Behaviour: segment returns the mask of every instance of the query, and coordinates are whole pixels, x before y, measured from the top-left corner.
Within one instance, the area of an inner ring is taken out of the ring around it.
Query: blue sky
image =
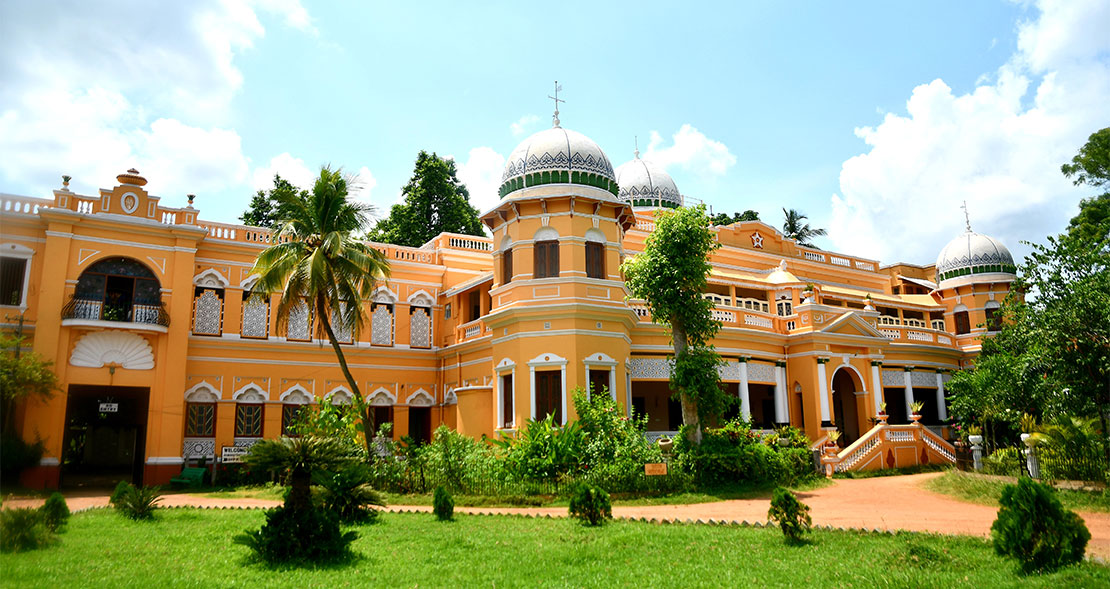
[[[631,158],[636,136],[643,154],[668,168],[682,192],[724,211],[755,209],[772,225],[781,225],[781,207],[798,208],[831,234],[817,245],[864,257],[926,263],[964,226],[959,204],[968,199],[974,229],[999,237],[1020,256],[1022,239],[1037,241],[1062,229],[1087,191],[1072,187],[1058,171],[1092,132],[1110,123],[1109,3],[1094,0],[1014,2],[559,3],[558,7],[512,3],[352,3],[275,0],[173,3],[13,1],[0,9],[0,192],[47,197],[66,172],[82,194],[113,185],[115,174],[134,165],[167,206],[182,206],[185,193],[196,193],[203,218],[232,223],[275,170],[303,184],[322,163],[338,164],[364,178],[363,197],[383,210],[396,201],[420,148],[454,157],[480,209],[491,207],[504,158],[525,136],[550,125],[552,81],[563,84],[562,124],[594,138],[617,166]]]

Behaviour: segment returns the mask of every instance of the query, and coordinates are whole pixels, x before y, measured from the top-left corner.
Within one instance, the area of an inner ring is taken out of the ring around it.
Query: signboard
[[[221,451],[222,462],[225,464],[234,463],[241,463],[243,462],[242,458],[249,453],[249,448],[236,446],[222,446]]]
[[[99,413],[118,413],[119,406],[118,403],[112,402],[100,402],[99,405]]]
[[[644,468],[645,468],[645,476],[662,476],[667,475],[667,463],[647,463]]]

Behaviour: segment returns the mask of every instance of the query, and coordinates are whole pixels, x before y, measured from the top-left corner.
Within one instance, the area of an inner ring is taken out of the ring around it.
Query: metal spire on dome
[[[970,224],[968,208],[965,199],[961,207],[964,210],[965,216],[966,231],[970,234],[972,231]]]
[[[634,136],[635,149],[634,151],[635,159],[640,159],[640,153],[638,149],[638,136]]]
[[[553,116],[553,128],[559,128],[560,124],[558,104],[561,102],[566,102],[565,100],[558,98],[558,94],[561,89],[561,84],[560,86],[556,79],[555,84],[555,96],[547,96],[555,102],[555,108]]]

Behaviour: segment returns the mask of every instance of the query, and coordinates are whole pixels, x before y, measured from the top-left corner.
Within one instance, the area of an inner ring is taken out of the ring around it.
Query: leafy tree
[[[365,319],[362,301],[371,295],[377,279],[388,276],[390,268],[383,253],[356,239],[355,234],[365,229],[367,214],[373,209],[368,205],[347,200],[348,181],[340,171],[323,167],[311,193],[284,193],[278,204],[289,211],[288,219],[275,235],[274,243],[258,255],[252,271],[260,275],[253,291],[265,296],[280,291],[281,296],[277,310],[279,325],[287,324],[289,312],[305,304],[312,311],[318,326],[331,344],[360,414],[365,443],[369,449],[374,431],[373,415],[348,367],[342,350],[333,330],[333,321],[343,327],[345,332],[357,335]]]
[[[1096,243],[1100,241],[1105,241],[1110,232],[1110,191],[1089,199],[1082,200],[1080,204],[1080,213],[1071,220],[1067,229],[1069,235],[1078,240],[1090,243]]]
[[[719,213],[711,218],[713,225],[729,225],[735,223],[747,221],[759,221],[759,215],[757,211],[748,209],[741,213],[734,213],[731,217],[726,213]]]
[[[1096,187],[1110,186],[1110,127],[1099,130],[1090,135],[1087,142],[1073,158],[1070,164],[1063,164],[1060,171],[1068,178],[1074,178],[1073,182],[1076,186],[1085,184]]]
[[[22,353],[25,337],[9,333],[0,333],[0,411],[2,411],[2,433],[11,435],[14,424],[15,407],[19,403],[31,398],[48,399],[58,387],[57,375],[52,369],[52,362],[42,360],[38,353]]]
[[[405,246],[418,247],[444,232],[458,233],[479,236],[484,234],[478,210],[470,204],[468,189],[457,179],[455,162],[421,150],[418,155],[413,175],[402,191],[404,202],[392,206],[389,216],[381,220],[367,236],[368,240]]]
[[[287,205],[282,204],[296,197],[304,201],[307,197],[307,191],[299,189],[276,173],[273,180],[274,187],[267,191],[259,190],[252,198],[247,210],[240,216],[240,220],[247,225],[275,229],[279,227],[283,220],[287,219],[291,211]]]
[[[721,412],[728,400],[721,388],[717,366],[721,361],[709,342],[720,328],[720,322],[712,318],[713,302],[703,298],[711,266],[708,260],[710,253],[720,247],[709,227],[704,205],[663,212],[656,220],[656,229],[648,236],[643,253],[630,258],[622,267],[629,289],[634,296],[645,300],[654,321],[670,327],[675,362],[669,383],[681,402],[683,419],[688,435],[694,443],[700,443],[702,435],[699,419]]]
[[[290,490],[285,499],[284,507],[296,510],[301,509],[312,509],[311,490],[313,473],[337,471],[357,460],[350,451],[350,447],[339,439],[313,436],[305,436],[295,438],[264,439],[253,445],[244,460],[253,469],[278,472],[289,483]]]
[[[785,218],[783,226],[783,232],[786,237],[794,240],[800,245],[808,247],[817,247],[809,241],[815,237],[824,236],[828,233],[822,228],[811,228],[809,224],[804,222],[808,217],[794,209],[789,209],[783,208]]]

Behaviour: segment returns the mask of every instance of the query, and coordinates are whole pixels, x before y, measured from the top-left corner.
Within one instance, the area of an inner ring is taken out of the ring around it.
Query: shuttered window
[[[955,313],[954,318],[955,318],[956,334],[966,334],[970,332],[970,323],[968,311],[960,311]]]
[[[508,248],[502,255],[502,285],[511,282],[513,273],[513,261],[512,248]]]
[[[562,388],[561,371],[540,371],[535,373],[536,419],[541,420],[550,414],[554,415],[554,421],[557,425],[562,423]]]
[[[586,270],[588,278],[596,278],[601,279],[605,278],[604,249],[604,244],[593,242],[587,242],[585,251],[586,257]]]
[[[556,239],[549,241],[538,241],[533,244],[534,254],[534,278],[559,277],[559,243]]]

